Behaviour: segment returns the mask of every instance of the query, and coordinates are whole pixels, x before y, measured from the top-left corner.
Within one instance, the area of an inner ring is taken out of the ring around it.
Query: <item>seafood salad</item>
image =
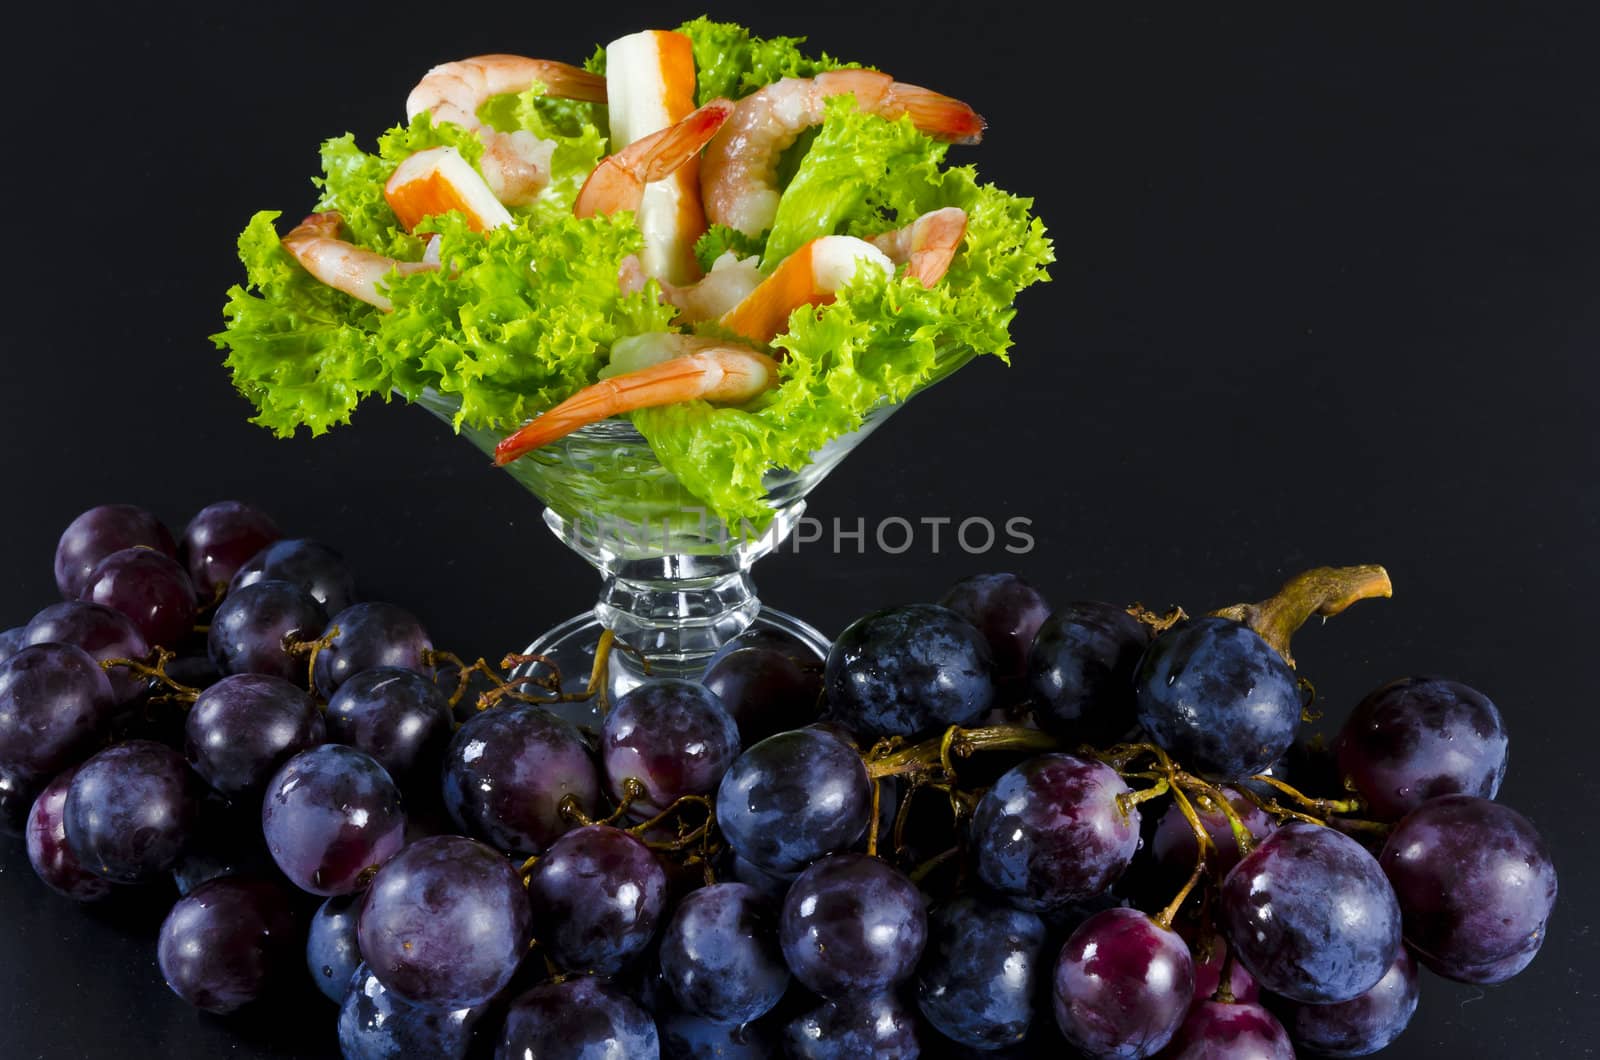
[[[802,52],[803,38],[757,38],[739,26],[699,18],[671,31],[648,30],[613,41],[580,65],[499,53],[444,63],[423,74],[406,101],[406,120],[364,149],[350,133],[324,142],[313,212],[291,226],[279,211],[257,212],[238,241],[247,281],[230,289],[218,344],[258,423],[284,436],[343,424],[364,397],[437,393],[460,405],[454,422],[503,434],[495,462],[507,464],[588,424],[627,414],[669,472],[723,521],[767,519],[762,477],[771,468],[800,468],[820,446],[858,427],[877,405],[902,401],[979,354],[1007,355],[1016,293],[1047,278],[1052,246],[1029,201],[980,182],[972,165],[947,165],[947,154],[980,142],[986,123],[968,103],[868,67]]]

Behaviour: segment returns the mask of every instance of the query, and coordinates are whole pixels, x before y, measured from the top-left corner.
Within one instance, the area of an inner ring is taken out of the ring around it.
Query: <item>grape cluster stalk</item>
[[[0,637],[0,827],[23,836],[39,879],[66,899],[94,903],[130,886],[176,892],[156,944],[162,976],[184,1002],[221,1014],[256,1003],[303,975],[332,1003],[327,1022],[345,1057],[859,1057],[1084,1055],[1093,1057],[1358,1056],[1379,1052],[1401,1035],[1420,1001],[1422,972],[1485,985],[1521,972],[1542,948],[1558,889],[1551,853],[1530,821],[1497,801],[1509,745],[1499,708],[1479,691],[1438,676],[1384,683],[1356,705],[1330,743],[1307,733],[1321,713],[1289,647],[1303,623],[1393,591],[1382,567],[1319,568],[1294,577],[1270,598],[1200,614],[1079,600],[1053,607],[1022,578],[997,572],[961,581],[939,601],[871,611],[841,633],[824,660],[787,636],[753,630],[717,653],[699,681],[655,678],[607,701],[610,657],[630,648],[605,634],[584,690],[571,694],[551,661],[521,654],[470,661],[438,647],[410,610],[363,598],[342,555],[235,501],[207,507],[176,537],[146,511],[120,504],[86,511],[63,534],[54,565],[63,599]],[[551,709],[570,699],[598,701],[599,728],[579,728]]]

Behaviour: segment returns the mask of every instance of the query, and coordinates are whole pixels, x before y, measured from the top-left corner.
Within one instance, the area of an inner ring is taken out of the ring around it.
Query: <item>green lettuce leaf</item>
[[[731,249],[738,257],[760,256],[764,247],[764,240],[747,236],[736,230],[720,224],[711,224],[696,242],[694,252],[702,271],[709,271],[716,260]]]
[[[824,122],[782,194],[763,257],[763,268],[768,270],[812,238],[844,232],[848,223],[886,228],[878,220],[886,210],[913,218],[936,201],[947,146],[918,131],[908,116],[892,121],[857,110],[853,94],[827,99]]]
[[[461,400],[455,423],[509,430],[595,379],[611,343],[622,336],[669,328],[673,311],[643,292],[621,297],[616,278],[623,257],[639,250],[643,242],[630,216],[577,219],[567,215],[540,226],[525,225],[497,229],[486,236],[473,232],[453,213],[426,226],[442,235],[441,256],[449,269],[398,278],[390,290],[395,310],[381,319],[376,339],[380,360],[392,366],[391,385],[412,400],[428,387]]]
[[[375,352],[372,340],[379,312],[326,286],[308,275],[281,247],[275,225],[279,213],[264,211],[256,213],[238,240],[239,255],[247,270],[247,283],[230,288],[223,312],[227,329],[213,340],[228,351],[226,361],[239,391],[258,408],[253,421],[285,438],[304,425],[316,436],[337,424],[347,423],[355,406],[367,395],[388,393],[388,374]]]
[[[738,24],[715,22],[702,15],[679,26],[677,31],[691,38],[697,70],[697,104],[702,105],[714,98],[722,97],[736,100],[786,76],[809,77],[823,71],[861,64],[843,63],[825,54],[812,58],[799,51],[805,37],[758,38]]]

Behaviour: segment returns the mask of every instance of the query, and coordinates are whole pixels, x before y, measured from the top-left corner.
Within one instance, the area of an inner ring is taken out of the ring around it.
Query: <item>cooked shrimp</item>
[[[945,274],[965,235],[967,220],[966,212],[958,207],[946,207],[922,215],[902,228],[871,237],[867,241],[885,253],[893,263],[907,265],[907,276],[918,279],[924,287],[933,287]]]
[[[773,359],[746,347],[690,336],[663,333],[651,339],[666,350],[669,359],[602,380],[583,389],[500,442],[495,451],[494,462],[500,466],[583,427],[625,412],[700,399],[725,404],[741,404],[778,384],[778,365]],[[684,351],[678,356],[669,355],[676,349]]]
[[[763,344],[787,329],[790,316],[795,309],[805,305],[817,306],[832,303],[839,289],[854,276],[864,262],[877,267],[886,275],[893,275],[894,265],[884,253],[867,241],[847,236],[824,236],[807,243],[783,260],[753,291],[718,320],[725,329]]]
[[[893,81],[888,75],[869,70],[834,70],[809,79],[784,78],[740,100],[732,117],[708,146],[701,168],[702,193],[708,218],[754,237],[772,226],[780,194],[776,182],[779,155],[806,129],[823,121],[825,99],[847,93],[854,94],[859,109],[893,119],[908,114],[919,129],[935,137],[959,143],[978,143],[985,123],[967,104],[921,87]]]
[[[386,312],[394,308],[390,299],[378,289],[393,271],[405,276],[438,269],[438,265],[425,262],[401,262],[355,246],[337,236],[343,219],[336,210],[310,215],[281,239],[282,247],[314,277],[325,284]]]
[[[749,295],[761,282],[757,257],[740,258],[729,250],[719,257],[704,277],[693,283],[680,285],[658,278],[662,301],[678,309],[677,323],[690,324],[722,316]],[[630,255],[623,260],[619,275],[619,288],[624,296],[643,289],[650,278],[638,256]]]
[[[450,122],[475,131],[486,147],[479,166],[496,197],[505,205],[524,205],[532,201],[548,181],[553,144],[523,130],[505,134],[486,127],[478,117],[478,109],[493,96],[525,91],[535,82],[544,84],[550,96],[592,102],[605,102],[605,78],[567,64],[494,53],[447,63],[432,68],[409,94],[406,109],[408,119],[427,111],[435,122]]]
[[[642,138],[602,160],[586,180],[574,203],[574,215],[580,218],[638,209],[648,184],[665,178],[697,156],[733,112],[735,105],[726,99],[714,99],[671,126]]]

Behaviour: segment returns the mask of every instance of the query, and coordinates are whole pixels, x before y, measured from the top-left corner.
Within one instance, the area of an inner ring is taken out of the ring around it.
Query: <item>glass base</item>
[[[605,628],[593,610],[582,612],[547,631],[526,648],[526,654],[548,658],[560,669],[563,693],[581,695],[587,689],[600,636]],[[607,697],[612,701],[651,678],[666,677],[699,680],[714,652],[660,656],[646,655],[650,669],[648,675],[637,653],[615,645],[609,657]],[[784,612],[763,606],[745,629],[776,631],[793,637],[810,647],[819,659],[825,659],[831,641],[809,624]],[[576,724],[598,730],[602,721],[598,697],[588,699],[551,703],[548,709]],[[516,671],[516,676],[550,674],[548,666],[536,663]]]

